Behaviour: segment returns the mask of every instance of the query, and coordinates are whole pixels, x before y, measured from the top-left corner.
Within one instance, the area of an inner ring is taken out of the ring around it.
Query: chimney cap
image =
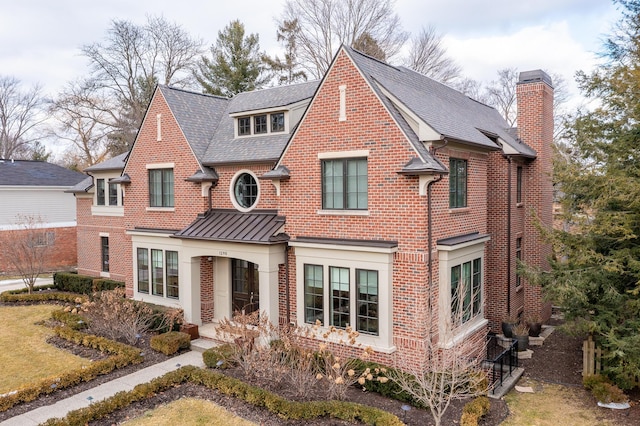
[[[553,87],[551,77],[544,71],[539,69],[537,70],[526,71],[520,72],[519,77],[518,84],[526,84],[530,83],[543,82],[547,84],[551,87]]]

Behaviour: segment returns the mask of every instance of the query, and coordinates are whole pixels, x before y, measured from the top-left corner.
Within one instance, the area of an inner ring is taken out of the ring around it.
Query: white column
[[[271,323],[277,326],[279,322],[279,303],[278,268],[268,270],[264,270],[260,264],[259,267],[259,281],[260,303],[260,313],[266,313]]]
[[[181,292],[180,297],[184,311],[184,315],[185,321],[202,326],[200,292],[201,287],[200,282],[200,257],[188,257],[181,262],[180,275],[180,288]]]

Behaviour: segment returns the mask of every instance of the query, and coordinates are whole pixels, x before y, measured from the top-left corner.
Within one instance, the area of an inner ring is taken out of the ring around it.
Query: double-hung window
[[[105,236],[101,236],[101,268],[102,272],[109,272],[109,238]]]
[[[250,135],[251,133],[251,118],[249,117],[242,117],[238,118],[238,134],[239,136]]]
[[[451,283],[451,310],[453,323],[457,325],[463,324],[481,313],[481,300],[482,294],[481,283],[482,263],[480,257],[472,260],[452,267],[450,275]]]
[[[449,177],[449,208],[461,208],[467,206],[467,160],[454,158],[450,158]]]
[[[365,210],[368,208],[368,193],[367,158],[352,158],[350,159],[334,159],[322,161],[322,201],[323,209],[336,209]]]
[[[378,279],[378,271],[362,269],[353,269],[345,267],[328,266],[328,281],[325,287],[324,274],[324,265],[304,264],[304,317],[305,323],[312,324],[318,322],[345,329],[349,325],[359,332],[372,335],[379,335],[379,320],[378,297],[379,288]],[[328,318],[325,317],[325,299],[328,303]],[[355,287],[352,289],[352,276],[355,272]],[[353,305],[356,309],[355,313],[352,309]]]
[[[174,251],[158,249],[137,248],[137,291],[140,293],[151,294],[155,296],[165,297],[179,299],[179,271],[178,252]]]
[[[149,191],[150,207],[174,207],[174,176],[173,169],[149,169]]]
[[[96,204],[99,205],[105,205],[105,179],[96,179]]]
[[[268,129],[267,124],[267,115],[259,115],[254,117],[254,133],[256,134],[260,134],[267,133]]]

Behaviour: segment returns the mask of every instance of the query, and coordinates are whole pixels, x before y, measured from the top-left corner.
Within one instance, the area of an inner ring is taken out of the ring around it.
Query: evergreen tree
[[[585,95],[597,101],[599,106],[591,111],[577,112],[568,134],[572,144],[557,157],[554,173],[563,206],[566,231],[554,231],[552,237],[558,258],[554,261],[551,274],[537,274],[552,299],[566,309],[566,317],[576,330],[591,333],[605,352],[603,361],[605,370],[622,388],[630,388],[634,379],[640,375],[640,67],[640,0],[617,0],[623,10],[623,16],[605,44],[605,63],[591,74],[579,73],[578,82]]]
[[[262,59],[264,55],[259,52],[259,35],[251,34],[245,37],[245,27],[239,20],[234,20],[219,33],[216,45],[211,47],[212,60],[203,55],[196,74],[196,78],[203,88],[204,93],[230,97],[238,93],[261,88],[268,79],[264,74],[264,64]]]

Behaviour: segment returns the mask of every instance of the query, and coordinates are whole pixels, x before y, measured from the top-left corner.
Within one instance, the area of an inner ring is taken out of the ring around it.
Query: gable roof
[[[8,160],[0,159],[0,185],[9,186],[50,186],[71,187],[86,179],[86,175],[54,164],[41,161],[23,160]]]
[[[315,80],[302,83],[257,90],[240,93],[233,97],[230,102],[229,113],[232,114],[248,111],[272,108],[284,107],[312,97],[318,87],[319,81]]]
[[[520,141],[514,138],[507,123],[495,109],[472,99],[458,91],[405,67],[395,67],[368,56],[346,46],[342,47],[381,97],[391,104],[399,103],[402,107],[410,111],[439,134],[441,140],[446,138],[487,149],[499,149],[500,147],[492,138],[498,137],[519,153],[526,156],[535,156],[535,151]],[[397,123],[406,131],[406,124],[402,120]],[[391,99],[386,94],[390,94],[395,99]],[[418,140],[416,135],[413,140]]]
[[[229,99],[223,97],[192,92],[159,84],[158,89],[162,94],[196,157],[201,160],[205,153],[219,122],[225,118],[224,114],[228,108]]]

